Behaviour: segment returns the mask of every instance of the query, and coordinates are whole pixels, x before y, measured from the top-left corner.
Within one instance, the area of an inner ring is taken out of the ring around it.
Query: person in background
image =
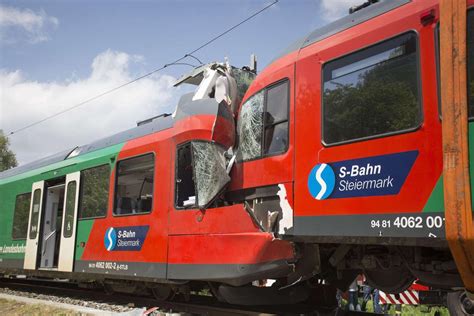
[[[358,301],[358,290],[357,277],[351,284],[349,287],[349,302],[348,307],[349,305],[349,310],[354,311],[361,311],[361,308]]]
[[[362,311],[367,311],[366,306],[368,302],[368,301],[372,299],[373,303],[374,312],[379,314],[382,313],[382,308],[379,302],[379,290],[377,289],[372,288],[367,282],[364,282],[363,289],[363,296]]]
[[[363,298],[362,307],[362,311],[366,311],[367,309],[367,304],[370,299],[372,294],[373,288],[365,282],[364,281],[363,290]]]
[[[342,308],[342,300],[343,292],[339,289],[337,289],[336,292],[336,297],[337,303],[339,308]]]
[[[380,297],[379,291],[378,289],[374,289],[373,294],[373,300],[374,312],[379,314],[383,313],[382,308],[379,301],[379,295]]]

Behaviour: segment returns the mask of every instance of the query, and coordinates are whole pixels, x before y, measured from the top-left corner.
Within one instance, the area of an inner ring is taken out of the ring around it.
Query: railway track
[[[240,306],[218,303],[210,297],[198,295],[192,295],[190,301],[186,302],[177,300],[171,301],[159,301],[150,297],[123,294],[119,293],[107,294],[102,289],[87,289],[78,287],[76,284],[67,282],[66,280],[54,280],[56,281],[35,279],[34,280],[1,278],[0,281],[0,288],[7,288],[11,290],[25,293],[25,297],[29,294],[52,296],[62,299],[85,302],[92,302],[85,306],[97,305],[107,308],[107,306],[118,306],[140,308],[145,308],[150,315],[155,311],[179,313],[185,313],[193,315],[207,315],[211,316],[234,315],[258,315],[262,316],[273,315],[332,315],[336,316],[353,315],[375,315],[371,313],[359,312],[347,312],[339,309],[333,310],[327,310],[314,306],[302,304],[287,306]],[[103,311],[116,312],[112,307]]]

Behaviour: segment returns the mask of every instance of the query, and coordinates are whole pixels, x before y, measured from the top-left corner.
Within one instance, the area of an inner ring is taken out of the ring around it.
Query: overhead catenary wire
[[[9,136],[15,135],[25,130],[49,120],[73,110],[84,105],[111,93],[152,75],[170,66],[183,64],[192,65],[190,64],[180,62],[189,57],[193,58],[198,61],[202,65],[203,63],[196,57],[192,55],[194,54],[243,24],[255,17],[276,4],[280,0],[275,0],[238,23],[227,29],[223,32],[215,36],[203,44],[175,60],[134,79],[118,86],[87,99],[70,107],[34,122],[12,131],[7,134]]]
[[[203,63],[200,59],[195,56],[191,54],[186,54],[186,57],[190,57],[194,59],[200,63],[200,65],[203,65]]]

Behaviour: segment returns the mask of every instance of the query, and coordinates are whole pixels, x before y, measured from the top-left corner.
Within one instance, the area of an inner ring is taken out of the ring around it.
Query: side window
[[[179,147],[178,146],[177,155],[176,178],[176,190],[175,194],[176,200],[176,208],[192,208],[196,206],[196,192],[194,179],[194,175],[192,155],[192,148],[191,143],[188,143]]]
[[[468,10],[467,31],[467,56],[468,54],[467,66],[468,94],[469,116],[470,118],[474,118],[474,9]]]
[[[67,188],[67,193],[65,207],[66,205],[65,216],[63,231],[63,234],[65,238],[69,238],[71,237],[73,232],[74,218],[74,213],[76,201],[76,191],[77,185],[76,181],[72,181],[68,183]]]
[[[264,149],[263,154],[268,155],[285,152],[288,145],[288,112],[289,108],[288,81],[283,82],[267,89],[266,100],[265,104],[267,109],[264,113],[265,120],[264,121]]]
[[[354,140],[370,138],[387,134],[406,131],[416,128],[421,124],[422,118],[421,104],[419,94],[419,71],[416,33],[410,32],[338,59],[327,63],[323,69],[323,139],[325,144],[330,145]]]
[[[24,194],[17,195],[15,205],[14,215],[13,219],[12,236],[13,239],[26,239],[28,230],[28,221],[29,211],[31,200],[31,193],[26,193]]]
[[[108,205],[110,174],[110,168],[108,164],[81,171],[81,187],[79,213],[79,218],[86,218],[105,217]]]
[[[116,172],[115,202],[114,215],[122,215],[148,213],[152,211],[153,199],[154,169],[154,154],[148,154],[124,160],[118,162]]]
[[[288,147],[288,122],[289,100],[289,83],[287,80],[271,86],[262,90],[251,97],[242,105],[237,124],[237,132],[239,136],[238,152],[240,161],[245,161],[285,152]]]
[[[38,233],[38,229],[39,229],[38,225],[39,215],[41,200],[41,191],[40,189],[36,189],[33,194],[33,201],[31,217],[30,223],[31,222],[29,234],[29,238],[31,239],[35,239]]]

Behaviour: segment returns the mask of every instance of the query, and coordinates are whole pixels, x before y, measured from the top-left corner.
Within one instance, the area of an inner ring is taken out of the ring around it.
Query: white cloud
[[[14,135],[10,136],[11,148],[15,152],[20,163],[23,164],[75,146],[85,144],[135,126],[136,122],[164,112],[172,112],[182,90],[172,87],[176,79],[168,75],[155,74],[64,114]],[[96,56],[92,63],[92,70],[89,78],[66,80],[62,82],[40,82],[29,80],[19,71],[0,71],[0,127],[7,133],[60,111],[100,93],[129,81],[135,77],[128,68],[131,63],[142,59],[138,56],[132,56],[125,53],[108,50]]]
[[[343,16],[348,14],[349,8],[353,6],[362,4],[365,0],[320,0],[320,7],[322,11],[321,15],[325,20],[329,22],[337,19]]]
[[[48,31],[57,27],[59,23],[59,21],[56,17],[48,16],[44,10],[40,10],[36,12],[29,9],[22,9],[0,5],[0,38],[2,42],[11,44],[21,41],[25,41],[33,44],[49,40]]]

